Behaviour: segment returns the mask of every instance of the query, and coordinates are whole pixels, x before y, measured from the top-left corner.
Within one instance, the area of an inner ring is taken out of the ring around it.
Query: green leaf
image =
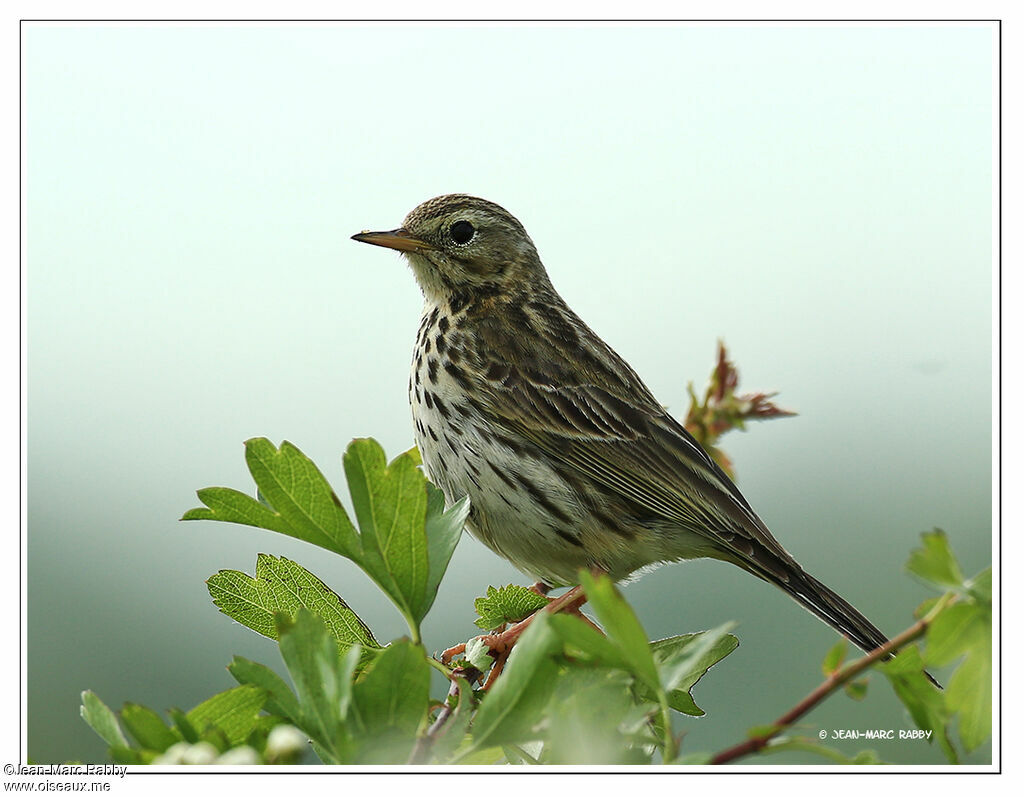
[[[298,700],[282,678],[270,668],[236,655],[227,669],[240,684],[248,684],[264,689],[269,695],[264,707],[265,711],[283,716],[295,725],[300,719],[301,713]]]
[[[360,530],[363,549],[362,567],[391,598],[408,620],[415,639],[419,638],[419,622],[425,614],[424,606],[429,574],[428,549],[425,528],[427,504],[427,493],[424,477],[408,454],[398,456],[389,466],[382,448],[373,439],[357,439],[350,444],[344,456],[344,467]]]
[[[940,667],[948,664],[966,653],[979,643],[987,645],[991,640],[985,638],[985,618],[977,605],[960,602],[947,607],[940,612],[928,629],[926,636],[927,644],[924,656],[926,662],[930,665]]]
[[[258,489],[260,500],[227,488],[206,488],[196,493],[208,509],[197,508],[185,513],[183,520],[207,519],[238,523],[271,530],[308,542],[358,561],[360,541],[337,496],[315,465],[296,447],[285,440],[279,450],[266,438],[254,438],[246,442],[246,461]]]
[[[779,737],[771,742],[760,752],[767,754],[782,752],[802,752],[817,755],[838,764],[855,765],[869,765],[883,763],[874,750],[864,750],[857,753],[853,757],[849,757],[834,749],[799,737]]]
[[[966,585],[969,595],[975,600],[984,605],[991,606],[992,593],[991,576],[991,568],[987,568],[966,583]]]
[[[536,727],[553,690],[558,668],[552,657],[558,646],[558,640],[549,624],[550,617],[546,612],[535,616],[511,652],[501,676],[494,683],[477,712],[473,725],[473,750],[477,751],[497,745],[527,741],[538,737]]]
[[[672,763],[675,765],[706,765],[710,764],[713,756],[707,753],[688,753],[675,758]]]
[[[919,728],[933,731],[933,738],[937,740],[950,763],[958,763],[958,756],[948,737],[949,712],[942,694],[924,675],[924,664],[917,645],[903,648],[891,661],[883,663],[880,667],[889,680],[895,692],[906,707]]]
[[[80,709],[80,714],[83,719],[104,741],[108,746],[113,747],[119,746],[128,748],[129,744],[122,731],[115,715],[90,689],[81,693],[82,703]]]
[[[296,724],[330,756],[326,763],[338,763],[347,735],[344,731],[343,722],[351,696],[351,679],[361,655],[359,646],[350,646],[343,659],[339,655],[337,645],[321,619],[305,608],[298,611],[294,621],[284,614],[275,615],[280,650],[293,682],[299,699],[301,718]]]
[[[278,449],[266,438],[255,438],[246,442],[246,461],[253,478],[263,495],[276,511],[298,534],[294,535],[327,549],[332,550],[358,562],[360,554],[359,540],[355,530],[337,495],[315,464],[294,445],[285,440]]]
[[[843,637],[830,648],[825,657],[822,664],[822,672],[825,677],[829,677],[839,670],[846,657],[848,647],[847,638]]]
[[[586,661],[602,666],[626,671],[632,673],[631,663],[616,644],[579,617],[567,614],[556,614],[549,617],[548,624],[557,637],[563,643],[565,655],[574,660]]]
[[[657,663],[661,684],[668,693],[668,704],[675,710],[694,716],[702,716],[705,712],[698,707],[689,692],[711,667],[738,647],[738,638],[726,632],[735,624],[727,623],[709,631],[672,637],[651,643],[651,649]]]
[[[199,734],[188,719],[185,713],[177,708],[172,708],[168,710],[168,714],[176,731],[179,733],[184,741],[189,744],[194,744],[199,741]]]
[[[246,442],[246,460],[257,487],[258,500],[228,488],[206,488],[197,493],[206,506],[188,511],[183,520],[207,519],[239,523],[275,531],[312,543],[352,559],[391,598],[410,625],[415,640],[419,639],[419,624],[435,600],[438,586],[459,538],[470,505],[462,499],[446,511],[442,494],[428,483],[419,469],[420,458],[415,448],[403,453],[388,466],[382,448],[373,439],[353,440],[344,457],[345,471],[361,531],[357,533],[335,492],[312,461],[286,440],[279,449],[262,437]],[[267,629],[265,616],[260,624]]]
[[[202,735],[212,728],[223,733],[232,746],[242,743],[257,724],[258,717],[267,697],[267,691],[251,685],[241,685],[213,696],[186,713],[187,720]]]
[[[162,752],[182,739],[170,729],[156,712],[142,705],[127,702],[122,708],[120,714],[121,719],[128,731],[135,739],[142,748]]]
[[[658,707],[651,704],[636,704],[631,687],[633,678],[626,672],[605,669],[571,668],[559,676],[547,713],[547,729],[544,764],[650,764],[651,756],[640,737],[646,725],[646,717]]]
[[[949,682],[946,693],[946,704],[958,717],[958,734],[966,750],[971,751],[978,747],[992,735],[992,680],[991,647],[975,647],[954,673]]]
[[[922,547],[913,550],[906,564],[906,568],[909,572],[928,583],[945,589],[962,587],[964,579],[950,547],[945,533],[938,528],[932,531],[921,533]]]
[[[609,638],[616,646],[629,665],[629,669],[646,685],[653,690],[660,691],[661,686],[655,661],[645,632],[632,609],[620,596],[610,578],[603,575],[596,578],[586,571],[581,571],[580,578],[588,601]]]
[[[427,663],[422,647],[407,640],[400,640],[387,647],[353,687],[352,702],[354,717],[359,726],[360,763],[394,763],[405,760],[411,751],[418,730],[425,719],[429,705],[429,692],[431,668]]]
[[[514,585],[507,585],[500,588],[488,586],[486,596],[475,599],[474,606],[480,618],[474,621],[476,625],[486,630],[494,629],[507,622],[518,622],[548,604],[548,599],[525,587]]]
[[[448,511],[444,510],[444,497],[442,492],[429,482],[425,482],[428,494],[425,527],[428,549],[428,575],[425,593],[423,615],[432,606],[441,581],[462,533],[470,508],[468,495],[455,503]],[[418,451],[414,450],[418,461]]]
[[[935,666],[945,666],[962,657],[963,660],[950,679],[945,692],[945,702],[948,710],[958,716],[958,733],[966,750],[974,750],[992,735],[992,647],[990,571],[985,571],[969,583],[967,599],[947,607],[934,619],[927,632],[926,661]]]
[[[866,697],[868,688],[868,679],[851,680],[844,684],[844,691],[851,700],[860,701]]]
[[[235,570],[223,570],[208,579],[207,586],[214,603],[224,613],[238,622],[272,639],[277,639],[274,617],[275,612],[282,612],[294,618],[300,608],[307,608],[322,619],[342,651],[355,644],[360,645],[369,654],[382,648],[370,630],[340,597],[309,571],[292,561],[263,554],[258,554],[254,578]]]

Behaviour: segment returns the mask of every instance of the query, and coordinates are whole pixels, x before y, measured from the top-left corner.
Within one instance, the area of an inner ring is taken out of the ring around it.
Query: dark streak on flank
[[[572,518],[556,504],[533,482],[521,474],[516,474],[516,480],[525,488],[532,498],[554,518],[567,525],[572,525]]]
[[[488,460],[487,464],[491,469],[507,486],[513,490],[517,490],[518,489],[514,481],[507,474]]]
[[[442,416],[447,420],[450,416],[450,411],[446,405],[441,399],[440,397],[434,397],[434,402],[438,410]]]

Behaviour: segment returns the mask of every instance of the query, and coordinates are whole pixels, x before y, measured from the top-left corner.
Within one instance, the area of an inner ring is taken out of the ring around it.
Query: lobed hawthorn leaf
[[[507,585],[499,588],[488,586],[485,596],[477,598],[474,602],[475,609],[479,616],[474,622],[479,627],[485,630],[491,630],[505,623],[519,621],[549,604],[547,598],[525,587],[517,585]]]
[[[319,546],[357,561],[359,557],[359,538],[337,496],[316,466],[296,447],[285,440],[278,449],[266,438],[253,438],[245,442],[245,456],[248,468],[258,488],[259,500],[233,489],[216,487],[199,490],[197,494],[208,509],[198,508],[185,513],[183,520],[210,519],[244,524],[275,531]]]
[[[321,618],[342,651],[353,645],[360,645],[368,656],[383,647],[374,637],[371,631],[341,597],[306,569],[291,560],[260,553],[257,558],[254,577],[232,570],[223,570],[207,579],[207,586],[214,603],[222,612],[243,625],[276,641],[275,613],[283,612],[294,618],[301,607],[308,609]]]
[[[905,566],[907,571],[929,584],[945,589],[958,589],[962,587],[964,578],[950,547],[945,532],[936,528],[929,532],[921,533],[922,547],[913,550]]]
[[[286,441],[278,448],[264,438],[254,438],[246,442],[246,461],[257,486],[258,500],[229,488],[205,488],[197,493],[206,506],[185,512],[183,520],[220,520],[264,528],[306,541],[352,559],[392,600],[409,623],[415,639],[419,639],[419,624],[433,603],[439,584],[457,543],[470,507],[466,497],[445,510],[443,495],[426,480],[419,468],[420,456],[414,447],[388,464],[381,446],[373,439],[357,439],[350,444],[344,456],[344,467],[359,527],[358,533],[341,505],[341,501],[316,466],[296,447]]]

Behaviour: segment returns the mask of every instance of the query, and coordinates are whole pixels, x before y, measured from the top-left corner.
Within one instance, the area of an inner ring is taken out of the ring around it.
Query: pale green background
[[[102,758],[102,745],[78,718],[78,693],[89,687],[115,708],[126,700],[186,708],[233,682],[223,668],[235,653],[280,666],[275,647],[216,612],[202,582],[220,568],[251,570],[259,550],[293,557],[333,585],[386,641],[403,632],[399,616],[351,564],[307,545],[243,527],[176,521],[203,485],[250,487],[240,444],[251,435],[292,440],[341,483],[340,453],[353,436],[374,436],[393,454],[412,444],[404,385],[421,302],[411,274],[396,255],[349,241],[362,228],[391,228],[418,202],[445,192],[471,192],[502,203],[525,223],[564,298],[633,365],[672,412],[685,413],[687,379],[704,385],[718,336],[726,340],[749,389],[780,389],[780,403],[801,413],[725,439],[747,496],[792,554],[892,634],[910,623],[912,608],[931,593],[900,572],[920,530],[944,526],[969,572],[989,563],[991,534],[992,42],[990,26],[793,27],[787,26],[74,26],[29,25],[24,38],[28,206],[29,754],[37,761]],[[715,750],[742,739],[747,726],[768,723],[812,687],[834,634],[774,589],[725,564],[702,562],[662,568],[624,590],[653,637],[737,622],[742,646],[695,691],[710,717],[681,722],[688,750]],[[474,540],[463,539],[425,630],[428,645],[438,649],[474,634],[472,600],[489,585],[524,579]],[[877,681],[863,704],[837,698],[807,718],[804,730],[913,727],[885,684]],[[941,762],[940,752],[920,742],[840,743],[847,752],[871,746],[896,762]]]

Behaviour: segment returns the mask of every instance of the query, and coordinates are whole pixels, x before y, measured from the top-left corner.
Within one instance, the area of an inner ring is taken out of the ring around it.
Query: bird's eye
[[[449,233],[452,240],[457,244],[462,245],[467,243],[474,237],[476,230],[470,222],[463,220],[455,222],[450,228]]]

